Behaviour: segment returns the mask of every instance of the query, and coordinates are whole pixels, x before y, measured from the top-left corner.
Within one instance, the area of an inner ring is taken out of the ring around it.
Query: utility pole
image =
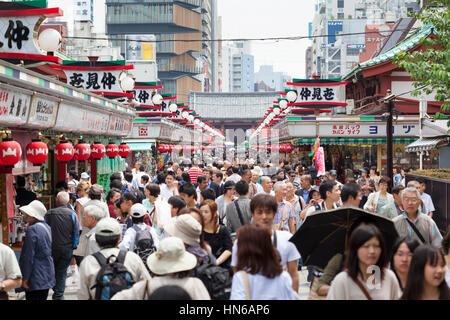
[[[388,107],[387,114],[386,124],[387,146],[387,175],[390,179],[390,183],[388,186],[388,192],[392,192],[391,191],[393,184],[393,127],[392,123],[394,104],[393,100],[395,97],[395,95],[391,94],[391,90],[389,88],[384,99],[384,104]]]

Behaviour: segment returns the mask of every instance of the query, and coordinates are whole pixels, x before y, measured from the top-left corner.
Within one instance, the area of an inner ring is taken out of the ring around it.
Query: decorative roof
[[[407,51],[413,48],[419,44],[421,40],[426,38],[435,31],[433,24],[422,25],[421,29],[414,33],[410,36],[400,42],[389,50],[383,53],[376,57],[364,62],[359,64],[353,68],[350,72],[343,77],[343,80],[347,80],[360,71],[365,68],[371,66],[380,64],[393,59],[399,52],[403,51]]]

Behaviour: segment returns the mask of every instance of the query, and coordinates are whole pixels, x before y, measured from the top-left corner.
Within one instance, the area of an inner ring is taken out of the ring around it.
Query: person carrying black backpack
[[[138,254],[146,266],[147,257],[158,249],[159,245],[159,238],[154,228],[144,223],[144,217],[148,212],[145,206],[140,203],[136,203],[130,208],[130,213],[132,220],[132,227],[128,228],[125,233],[123,239],[119,245],[119,248],[124,251],[132,251]]]
[[[131,288],[134,283],[139,281],[151,279],[150,275],[145,266],[142,260],[136,253],[120,250],[117,246],[120,240],[121,228],[117,220],[110,218],[103,218],[97,224],[96,229],[95,238],[101,250],[92,255],[86,256],[82,261],[79,268],[80,276],[80,283],[77,295],[79,300],[108,300],[120,291]]]

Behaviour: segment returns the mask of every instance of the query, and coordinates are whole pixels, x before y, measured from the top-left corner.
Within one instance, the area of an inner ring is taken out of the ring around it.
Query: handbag
[[[251,297],[250,284],[248,275],[246,271],[242,270],[241,272],[245,288],[246,294],[246,298],[247,300],[251,300]]]
[[[308,300],[326,300],[326,296],[322,296],[318,295],[317,290],[319,288],[317,288],[320,277],[315,276],[311,286],[308,298]]]

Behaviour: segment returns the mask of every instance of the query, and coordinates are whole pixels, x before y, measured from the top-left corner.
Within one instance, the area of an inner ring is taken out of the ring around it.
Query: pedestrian
[[[206,187],[208,190],[208,188],[213,190],[217,196],[218,198],[220,191],[220,185],[214,182],[212,178],[212,177],[214,173],[213,169],[209,168],[204,168],[202,171],[202,175],[204,175],[205,176],[208,183]]]
[[[194,184],[197,180],[198,175],[202,175],[202,171],[199,167],[200,164],[198,160],[197,160],[193,162],[192,168],[186,171],[188,174],[190,178],[191,183],[193,182]]]
[[[159,289],[168,286],[177,286],[185,290],[192,300],[210,300],[210,296],[206,288],[201,280],[195,277],[191,277],[190,275],[197,264],[197,259],[194,255],[186,251],[184,243],[180,238],[174,237],[169,237],[162,240],[159,249],[148,257],[147,264],[153,276],[150,280],[143,280],[136,283],[129,289],[121,291],[114,296],[111,300],[146,300]]]
[[[369,177],[369,178],[373,180],[374,182],[375,187],[375,191],[379,191],[379,182],[381,177],[379,175],[377,171],[377,167],[376,166],[372,166],[371,168],[370,166]]]
[[[259,183],[260,176],[261,176],[259,168],[258,169],[254,168],[255,169],[251,170],[252,176],[249,186],[250,191],[249,196],[251,200],[254,196],[262,191],[263,191],[262,187]]]
[[[337,180],[337,171],[335,170],[330,170],[329,175],[329,180],[335,181],[337,184],[339,189],[341,189],[343,185],[342,183]]]
[[[217,204],[212,200],[206,200],[200,204],[200,211],[203,216],[204,224],[205,222],[203,233],[205,241],[210,245],[212,253],[216,259],[216,264],[221,266],[231,271],[231,266],[232,242],[230,233],[226,227],[219,224]]]
[[[256,195],[263,194],[275,196],[275,194],[273,190],[272,191],[273,186],[273,183],[271,178],[267,176],[262,176],[261,179],[261,186],[263,190]]]
[[[448,286],[450,287],[450,229],[449,229],[444,237],[442,241],[442,245],[441,249],[445,259],[446,263],[446,273],[445,278]]]
[[[450,290],[445,280],[445,259],[442,253],[438,248],[428,245],[421,245],[415,249],[412,259],[408,276],[401,300],[450,300]]]
[[[124,236],[122,240],[118,246],[119,249],[125,251],[134,251],[136,246],[136,235],[142,230],[147,230],[150,234],[152,240],[153,246],[157,249],[159,246],[159,238],[154,228],[144,223],[144,218],[146,214],[148,214],[146,207],[140,203],[136,203],[131,207],[130,211],[130,215],[133,223],[132,227],[127,229]]]
[[[87,172],[82,172],[80,176],[80,182],[83,181],[90,183],[89,178],[90,180],[90,178]]]
[[[20,210],[25,216],[28,226],[23,244],[19,262],[22,275],[22,285],[25,289],[25,294],[26,300],[47,300],[49,289],[54,287],[55,283],[55,269],[52,254],[52,235],[50,226],[45,223],[44,218],[47,210],[42,202],[35,200],[28,205],[20,207]]]
[[[249,224],[240,228],[237,233],[237,238],[240,244],[237,250],[237,259],[236,272],[233,277],[231,291],[230,300],[298,300],[298,295],[293,289],[292,280],[289,274],[283,270],[277,250],[272,244],[271,236],[267,229],[256,224]]]
[[[382,214],[382,207],[386,205],[391,205],[395,203],[394,197],[389,193],[387,191],[390,181],[389,177],[382,176],[379,181],[379,191],[370,193],[366,202],[363,207],[364,209],[378,214]],[[390,216],[391,219],[397,217],[396,216]]]
[[[136,197],[133,193],[129,192],[124,194],[119,198],[118,202],[120,206],[121,214],[121,218],[122,222],[126,225],[126,229],[132,226],[132,223],[130,213],[131,208],[135,203],[139,203]]]
[[[381,208],[380,214],[386,217],[393,219],[399,215],[401,215],[404,210],[403,204],[402,202],[401,195],[402,191],[406,188],[402,185],[400,184],[392,188],[392,195],[394,199],[394,203],[391,203],[393,202],[387,204]]]
[[[418,177],[417,180],[418,181],[420,185],[420,189],[419,191],[421,195],[421,199],[423,203],[424,210],[423,212],[431,217],[432,219],[435,208],[431,197],[429,194],[425,193],[426,187],[426,180],[423,178]]]
[[[69,200],[69,193],[62,191],[57,194],[56,201],[56,207],[48,211],[45,217],[45,222],[51,227],[52,241],[52,256],[54,264],[56,282],[53,291],[52,300],[61,300],[64,294],[66,284],[67,270],[73,257],[73,250],[77,248],[79,240],[80,223],[75,213],[67,207]],[[79,186],[85,184],[82,180],[79,185]]]
[[[9,300],[8,291],[13,290],[22,286],[22,275],[20,267],[15,254],[13,250],[8,246],[0,242],[0,300]]]
[[[88,195],[88,192],[91,187],[90,183],[83,180],[78,183],[77,188],[77,194],[78,198],[77,200],[75,210],[76,208],[76,213],[78,217],[79,221],[81,221],[81,211],[83,207],[90,199]]]
[[[342,206],[345,207],[352,207],[359,208],[359,204],[361,200],[362,196],[362,190],[360,186],[358,184],[354,183],[350,183],[348,184],[344,184],[343,189],[342,187],[341,194]]]
[[[319,190],[320,195],[323,200],[321,203],[317,203],[312,207],[309,208],[306,214],[306,218],[310,214],[317,211],[323,211],[332,210],[338,208],[338,203],[340,200],[341,191],[338,186],[337,182],[333,180],[327,180],[320,185]]]
[[[115,213],[115,202],[119,199],[121,195],[121,191],[120,190],[116,188],[113,188],[109,190],[107,195],[106,198],[106,202],[108,207],[109,215],[112,218],[118,219],[116,218],[118,218]]]
[[[392,220],[400,237],[410,236],[424,244],[432,245],[438,248],[441,246],[442,237],[436,224],[429,216],[420,212],[419,209],[421,201],[419,192],[416,188],[408,187],[402,191],[402,199],[404,208],[404,212]]]
[[[17,187],[15,191],[16,191],[15,204],[18,206],[23,206],[27,205],[37,198],[35,193],[26,189],[25,187],[26,185],[26,181],[24,176],[18,176],[17,179],[16,185]]]
[[[160,187],[156,184],[151,183],[146,186],[145,190],[147,198],[143,201],[143,205],[145,206],[148,211],[144,218],[144,223],[154,228],[159,237],[163,233],[164,227],[170,219],[171,215],[170,206],[167,201],[169,199],[164,199],[160,194]]]
[[[224,221],[227,228],[230,233],[236,233],[237,229],[251,221],[250,198],[247,196],[249,192],[249,186],[247,182],[242,180],[235,184],[235,190],[239,197],[239,198],[230,203],[226,206],[225,213],[225,217]]]
[[[200,205],[201,199],[201,192],[207,189],[208,182],[207,177],[203,175],[199,175],[197,178],[197,185],[196,189],[197,195],[197,202],[196,206],[198,207]]]
[[[180,238],[184,242],[187,251],[195,255],[199,265],[211,263],[215,263],[215,259],[212,255],[211,248],[204,240],[203,230],[204,228],[203,216],[197,208],[189,208],[181,210],[179,217],[175,221],[171,221],[166,228],[167,233],[171,236]]]
[[[155,290],[149,295],[148,300],[193,300],[187,291],[181,287],[177,285],[165,285]]]
[[[236,184],[232,181],[226,181],[224,184],[224,194],[220,196],[216,199],[216,202],[218,206],[219,219],[219,223],[226,225],[227,223],[226,212],[228,205],[232,203],[235,199],[235,186]]]
[[[171,196],[173,197],[169,198],[168,202],[171,208],[171,218],[177,217],[180,210],[186,208],[186,203],[184,199],[180,196]]]
[[[76,188],[79,182],[77,173],[73,170],[70,170],[68,174],[68,179],[67,183],[68,187],[68,192],[71,193],[76,193]]]
[[[257,188],[256,186],[252,187],[250,187],[250,185],[252,182],[252,172],[250,169],[246,169],[242,171],[242,173],[241,180],[245,182],[249,185],[249,191],[248,196],[250,200],[257,192]]]
[[[88,196],[90,200],[86,202],[83,206],[84,207],[90,205],[95,205],[99,207],[100,209],[104,211],[106,217],[109,217],[109,209],[107,204],[103,201],[102,200],[103,192],[103,188],[101,185],[97,184],[93,184],[89,190],[88,192]]]
[[[276,230],[282,230],[287,231],[294,234],[296,230],[296,219],[294,209],[292,205],[288,202],[284,200],[287,194],[287,187],[285,183],[280,181],[274,185],[275,198],[278,204],[278,208],[273,221],[273,228]]]
[[[219,186],[217,190],[216,195],[217,197],[221,196],[224,192],[223,183],[224,185],[223,177],[223,173],[219,170],[214,170],[212,176],[212,178],[213,182]]]
[[[117,220],[110,218],[103,218],[97,225],[95,234],[95,238],[97,243],[101,249],[99,252],[105,259],[109,260],[113,256],[118,259],[120,253],[120,249],[117,246],[120,240],[121,229]],[[101,268],[101,267],[97,259],[94,255],[90,255],[84,258],[80,266],[80,283],[77,295],[79,300],[91,300],[95,299],[96,295],[97,275]],[[150,275],[140,257],[133,252],[126,252],[123,264],[126,269],[131,275],[134,282],[137,282],[143,280],[150,280]]]
[[[304,199],[295,194],[296,189],[292,182],[288,182],[287,181],[286,186],[287,191],[285,200],[291,204],[294,209],[295,216],[296,222],[296,229],[297,231],[301,224],[300,217],[300,212],[306,207]]]
[[[393,168],[393,173],[394,181],[393,185],[394,187],[400,184],[401,184],[402,178],[400,171],[401,173],[401,168],[399,166],[395,165]]]
[[[308,203],[308,198],[312,188],[312,179],[311,175],[302,175],[300,178],[300,189],[298,189],[295,193],[295,194],[303,199],[305,203]]]
[[[348,248],[348,253],[345,263],[345,271],[343,271],[336,276],[332,283],[327,296],[327,300],[395,300],[399,298],[399,284],[394,274],[390,269],[386,268],[388,261],[386,254],[385,242],[380,232],[376,226],[370,224],[357,227],[350,236]],[[375,276],[372,275],[375,269]]]
[[[179,189],[179,194],[186,202],[188,207],[196,207],[197,205],[197,193],[195,187],[190,183],[186,183],[182,185],[181,185]]]
[[[77,249],[80,249],[80,254],[83,258],[100,250],[100,248],[95,240],[95,234],[96,226],[101,219],[107,217],[102,209],[97,206],[93,205],[88,205],[83,209],[82,224],[88,231],[80,236],[79,245]]]
[[[261,194],[255,196],[251,201],[250,205],[252,216],[252,223],[261,225],[268,231],[271,236],[274,247],[277,249],[281,259],[282,268],[290,274],[292,281],[292,287],[296,293],[297,292],[299,283],[298,272],[298,260],[301,256],[293,243],[288,240],[293,236],[290,232],[278,230],[279,231],[273,230],[273,222],[278,206],[276,199],[272,196]],[[238,245],[238,241],[236,240],[233,245],[231,265],[235,274],[237,271],[238,259],[237,255]]]
[[[400,237],[395,241],[392,252],[392,256],[390,262],[390,267],[396,276],[401,290],[400,295],[405,287],[407,280],[409,270],[414,251],[419,245],[418,241],[412,238],[408,237]]]
[[[175,173],[173,171],[169,171],[171,172],[168,172],[165,178],[165,183],[160,185],[161,192],[160,193],[161,195],[166,201],[171,197],[175,195],[179,195],[178,190],[178,182],[175,177]]]
[[[361,176],[357,181],[357,182],[360,186],[362,190],[362,199],[360,203],[360,208],[363,208],[370,194],[374,191],[375,187],[375,184],[373,180],[368,176],[368,172],[367,169],[363,168],[361,170],[360,168]]]

